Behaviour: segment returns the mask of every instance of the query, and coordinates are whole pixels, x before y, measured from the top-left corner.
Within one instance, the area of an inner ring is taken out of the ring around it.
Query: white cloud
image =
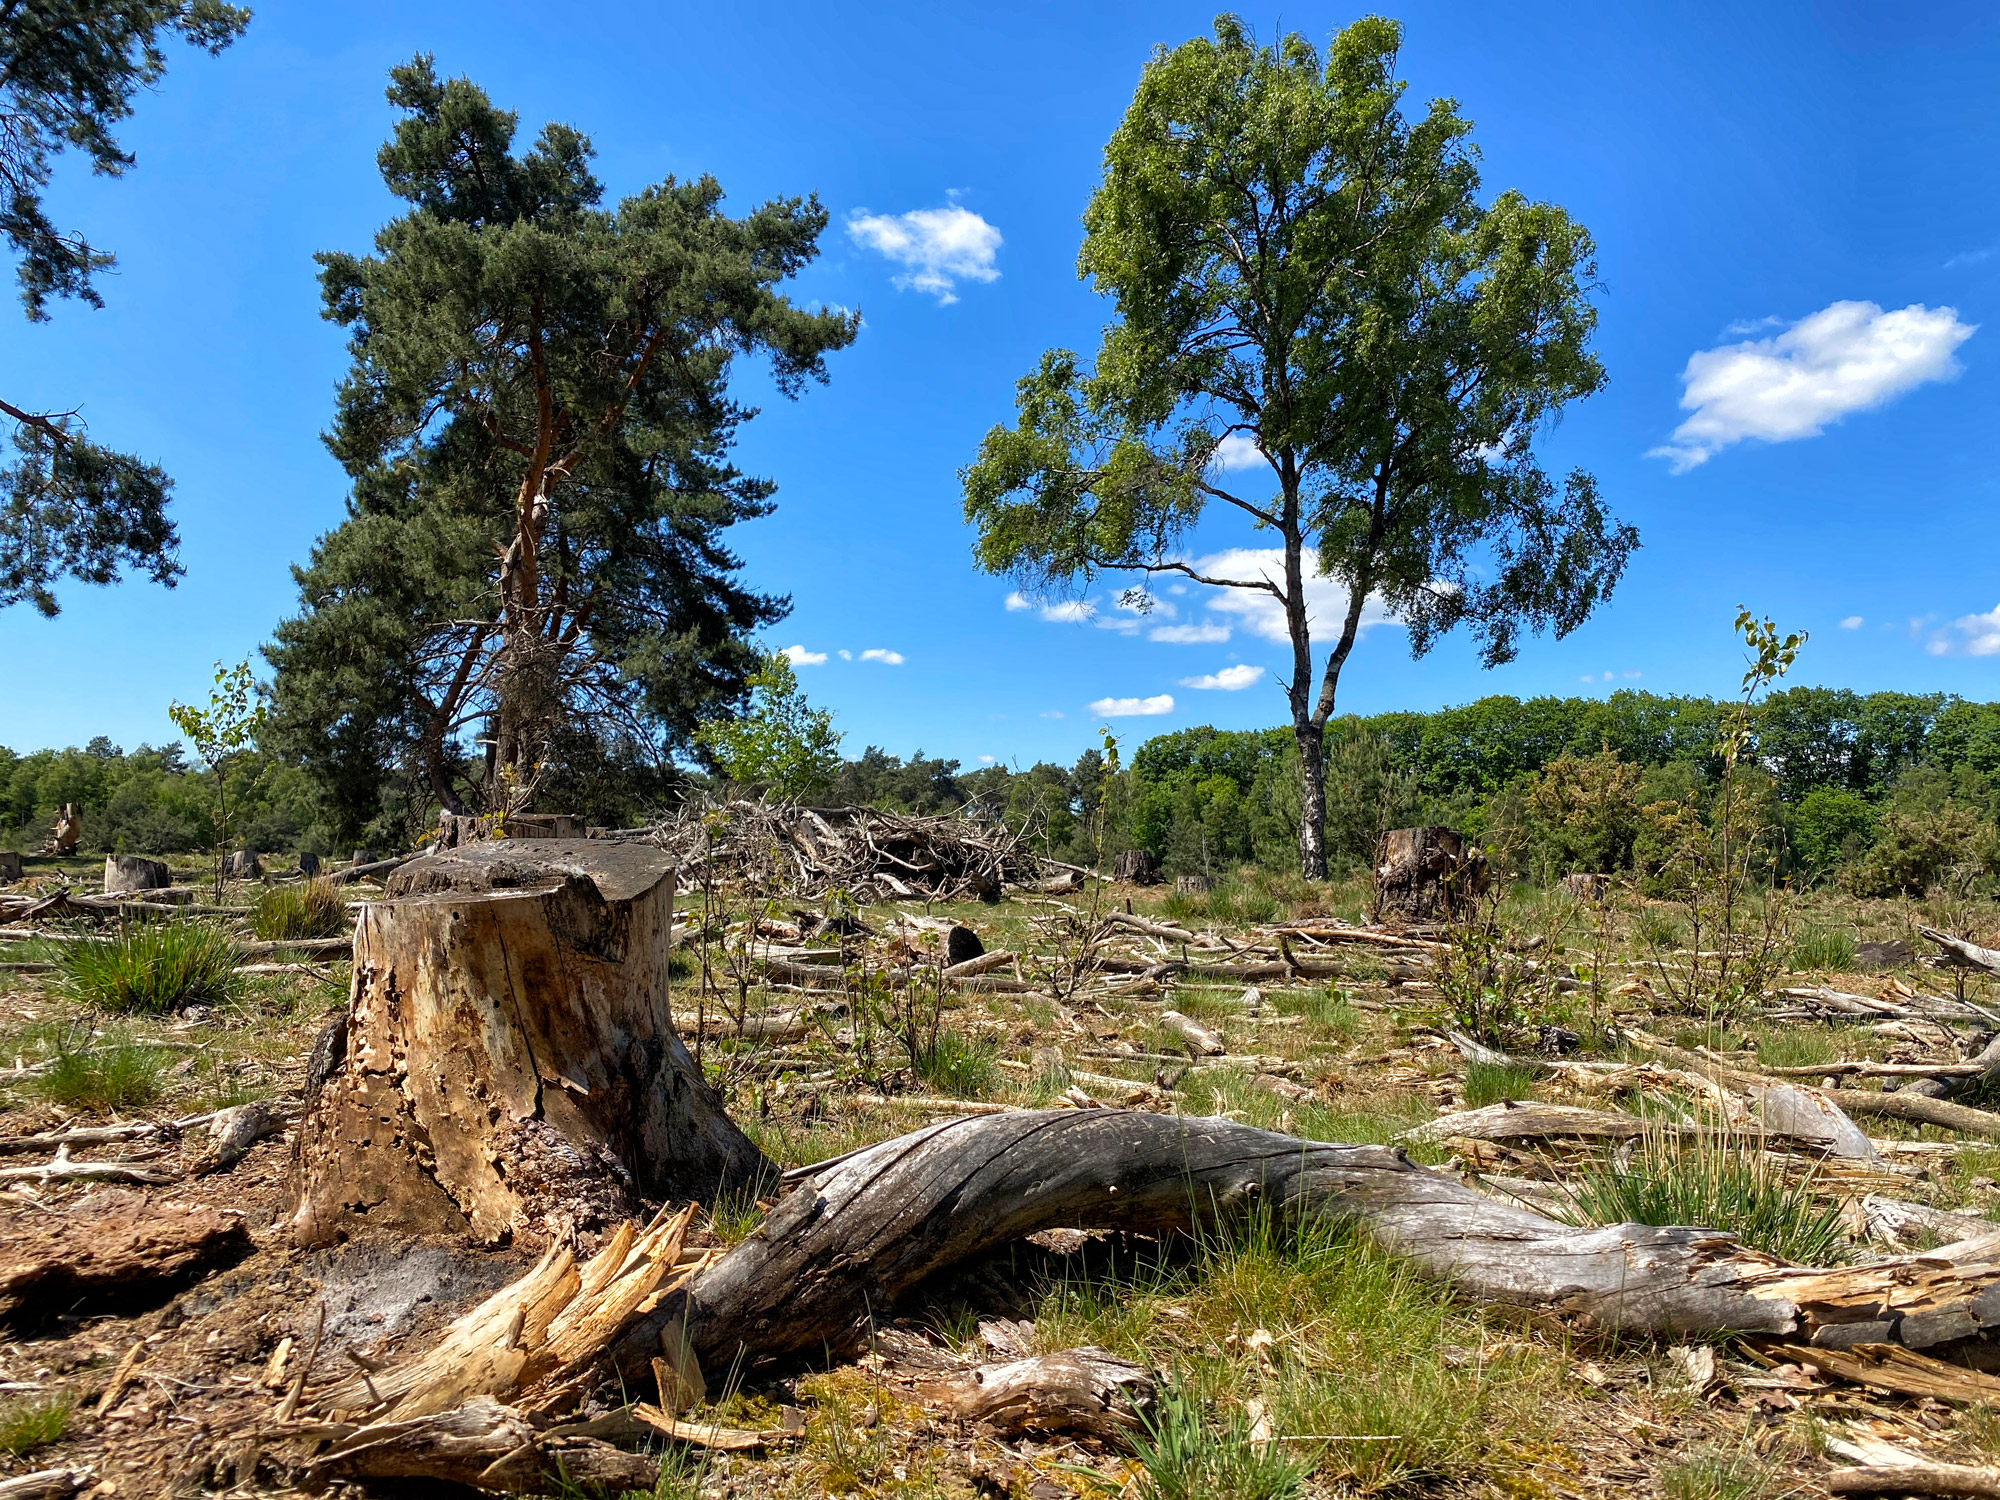
[[[1220,672],[1180,679],[1180,685],[1193,689],[1206,690],[1237,691],[1247,688],[1259,680],[1264,674],[1264,667],[1243,664],[1223,668]]]
[[[1676,429],[1671,442],[1651,450],[1647,456],[1668,458],[1673,473],[1686,472],[1731,444],[1749,438],[1780,442],[1815,436],[1845,415],[1880,405],[1924,383],[1952,378],[1959,370],[1952,352],[1976,330],[1949,307],[1929,309],[1918,303],[1891,313],[1871,302],[1838,301],[1769,337],[1694,353],[1685,367],[1682,409],[1694,413]]]
[[[1063,623],[1084,623],[1094,618],[1097,610],[1086,600],[1069,600],[1043,605],[1039,611],[1039,617],[1045,621]]]
[[[1243,433],[1229,433],[1221,440],[1210,462],[1210,467],[1224,471],[1231,471],[1268,466],[1268,461],[1252,437]]]
[[[1018,591],[1008,593],[1004,602],[1004,608],[1009,612],[1015,612],[1026,611],[1033,607],[1031,601]]]
[[[990,765],[996,763],[996,757],[990,754],[983,754],[978,757],[981,764]]]
[[[908,268],[892,280],[895,287],[935,294],[942,305],[957,302],[956,286],[960,279],[991,283],[1001,275],[993,263],[1003,240],[999,231],[977,214],[954,203],[942,208],[919,209],[899,215],[874,215],[859,210],[848,219],[847,232],[856,243]]]
[[[1853,615],[1842,619],[1839,623],[1839,628],[1846,630],[1855,630],[1861,628],[1865,622],[1863,617],[1859,615]]]
[[[904,664],[906,659],[900,652],[877,648],[862,650],[859,659],[864,662],[875,662],[892,666]]]
[[[825,652],[811,652],[802,645],[796,644],[783,648],[781,653],[793,666],[824,664],[828,658]]]
[[[1150,697],[1106,698],[1094,701],[1088,706],[1093,715],[1104,717],[1152,716],[1171,713],[1176,705],[1172,695],[1162,694]]]
[[[1967,655],[1977,657],[2000,655],[2000,604],[1988,613],[1970,615],[1957,619],[1950,628],[1958,632],[1958,639],[1941,632],[1928,643],[1927,650],[1934,655]]]
[[[1040,716],[1046,719],[1061,719],[1065,717],[1062,711],[1058,710],[1043,711]]]
[[[1177,644],[1213,644],[1227,641],[1232,633],[1228,626],[1210,622],[1155,627],[1148,632],[1148,639],[1157,642]]]
[[[843,648],[838,650],[837,654],[842,661],[851,661],[853,658],[851,651]]]
[[[1215,610],[1236,616],[1246,631],[1274,642],[1288,643],[1290,638],[1282,604],[1274,595],[1259,589],[1215,588],[1206,603]],[[1247,580],[1266,578],[1283,584],[1284,556],[1281,548],[1254,549],[1236,548],[1196,560],[1195,568],[1205,575]],[[1344,585],[1315,571],[1305,577],[1306,613],[1316,636],[1344,621],[1349,595]],[[1360,623],[1362,632],[1377,625],[1395,623],[1377,594],[1365,601]]]

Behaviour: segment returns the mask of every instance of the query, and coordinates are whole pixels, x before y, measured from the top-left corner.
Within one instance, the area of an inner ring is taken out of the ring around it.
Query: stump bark
[[[359,913],[344,1038],[329,1041],[301,1127],[295,1169],[295,1232],[305,1244],[324,1243],[365,1227],[535,1242],[567,1241],[665,1199],[705,1201],[776,1175],[762,1154],[732,1122],[671,1025],[667,978],[674,884],[668,857],[645,845],[536,839],[477,844],[412,861],[390,877],[389,897]]]
[[[1156,884],[1160,879],[1157,860],[1150,851],[1143,849],[1130,849],[1117,854],[1114,866],[1114,878],[1119,881],[1142,885]]]
[[[1456,831],[1439,827],[1396,829],[1385,834],[1378,848],[1375,866],[1376,888],[1376,919],[1427,922],[1449,917],[1487,889],[1488,867],[1483,850],[1469,846]]]

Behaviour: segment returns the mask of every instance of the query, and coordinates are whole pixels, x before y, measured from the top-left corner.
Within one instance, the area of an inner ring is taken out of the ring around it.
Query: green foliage
[[[1179,1381],[1170,1379],[1159,1393],[1156,1409],[1143,1415],[1143,1431],[1132,1436],[1132,1449],[1146,1475],[1142,1492],[1153,1500],[1289,1500],[1300,1494],[1314,1466],[1311,1458],[1292,1455],[1284,1446],[1253,1439],[1249,1417],[1239,1407],[1220,1420],[1211,1420],[1204,1412],[1202,1402]]]
[[[94,277],[113,268],[115,259],[78,232],[59,229],[42,203],[56,157],[71,147],[86,155],[98,175],[121,176],[134,162],[112,132],[132,111],[132,98],[166,73],[165,43],[174,35],[215,55],[246,27],[250,12],[215,0],[149,0],[109,5],[70,0],[0,6],[0,234],[17,257],[21,295],[29,320],[47,321],[49,299],[72,297],[101,308]],[[64,576],[107,585],[129,566],[170,587],[180,575],[177,532],[165,512],[173,483],[159,467],[92,443],[74,412],[31,412],[10,404],[0,391],[0,416],[12,421],[17,463],[0,467],[0,608],[26,600],[47,617],[59,613],[53,587]]]
[[[108,1011],[164,1014],[197,1003],[216,1005],[236,998],[242,985],[234,970],[241,953],[225,931],[194,919],[136,925],[119,937],[81,941],[67,946],[52,988],[65,998]]]
[[[328,880],[321,878],[294,884],[271,886],[261,893],[252,917],[253,927],[259,938],[271,940],[335,937],[349,930],[352,924],[343,893]]]
[[[1814,1175],[1789,1180],[1784,1164],[1765,1153],[1759,1140],[1703,1131],[1686,1140],[1662,1129],[1648,1134],[1627,1168],[1607,1163],[1579,1175],[1566,1184],[1572,1223],[1606,1225],[1624,1223],[1697,1226],[1735,1232],[1747,1246],[1805,1265],[1827,1265],[1846,1257],[1846,1234],[1838,1202],[1823,1201],[1816,1193]]]
[[[1590,351],[1594,246],[1559,207],[1482,191],[1468,125],[1444,99],[1415,121],[1403,115],[1397,23],[1371,16],[1336,34],[1325,57],[1297,33],[1260,48],[1237,18],[1221,17],[1213,35],[1154,55],[1105,154],[1105,173],[1087,208],[1079,268],[1116,307],[1092,369],[1067,350],[1050,350],[1018,386],[1016,423],[991,429],[961,481],[979,565],[1039,592],[1077,590],[1102,572],[1194,574],[1182,546],[1213,500],[1247,516],[1281,545],[1285,579],[1203,579],[1289,598],[1315,572],[1337,577],[1353,601],[1316,693],[1304,682],[1292,698],[1293,734],[1300,748],[1299,855],[1307,877],[1325,876],[1323,735],[1366,599],[1379,596],[1405,625],[1416,655],[1457,624],[1469,624],[1489,665],[1512,659],[1522,628],[1571,631],[1614,586],[1638,538],[1610,520],[1589,474],[1572,472],[1560,493],[1532,456],[1533,439],[1566,403],[1597,390],[1604,373]],[[1212,462],[1229,439],[1251,442],[1268,466],[1238,494],[1222,488]],[[1287,616],[1298,652],[1311,650],[1302,598]]]
[[[748,682],[751,692],[750,706],[739,716],[711,720],[698,730],[694,739],[730,781],[787,800],[804,800],[831,787],[840,771],[839,736],[831,712],[808,706],[791,664],[782,653],[772,653]]]
[[[1934,808],[1892,809],[1882,816],[1878,838],[1848,874],[1847,885],[1854,894],[1865,897],[1920,896],[1942,883],[1965,884],[2000,867],[2000,842],[1992,822],[1961,802],[1951,801]]]
[[[744,590],[722,535],[733,523],[770,513],[773,485],[735,470],[726,457],[749,410],[729,394],[737,358],[763,356],[782,395],[825,378],[825,356],[857,336],[859,314],[801,309],[776,290],[815,258],[827,215],[815,198],[775,200],[733,219],[713,178],[661,181],[605,209],[585,135],[550,123],[526,151],[515,149],[517,120],[466,78],[443,80],[423,55],[392,71],[388,98],[402,116],[378,158],[385,184],[411,208],[378,232],[372,257],[332,251],[319,256],[326,317],[350,330],[351,366],[327,441],[353,482],[349,519],[320,540],[299,578],[302,613],[280,624],[272,650],[280,738],[334,789],[344,827],[375,819],[394,767],[416,768],[414,795],[462,811],[467,800],[489,803],[537,785],[571,735],[628,744],[656,764],[686,750],[696,725],[742,697],[759,660],[749,635],[783,616],[784,601]],[[466,756],[463,740],[477,732],[490,742],[487,762]]]
[[[1877,810],[1859,793],[1841,786],[1816,786],[1802,796],[1791,813],[1790,834],[1792,851],[1802,871],[1818,876],[1859,857],[1874,839],[1878,820]]]
[[[63,1393],[8,1401],[0,1410],[0,1451],[16,1457],[60,1441],[67,1434],[75,1403],[73,1394]]]
[[[223,865],[231,840],[234,809],[229,799],[229,774],[237,760],[251,749],[267,718],[267,709],[261,701],[254,702],[257,686],[247,659],[231,669],[215,662],[214,683],[206,709],[173,702],[167,712],[175,724],[192,742],[210,774],[215,803],[215,876],[219,899],[223,878]]]

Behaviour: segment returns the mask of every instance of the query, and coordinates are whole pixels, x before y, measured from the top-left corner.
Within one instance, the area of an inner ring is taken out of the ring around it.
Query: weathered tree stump
[[[1439,827],[1396,829],[1385,834],[1378,848],[1375,866],[1377,920],[1396,919],[1408,922],[1425,922],[1451,916],[1488,888],[1488,865],[1483,851],[1469,846],[1457,832]]]
[[[1157,859],[1148,849],[1131,849],[1117,854],[1114,866],[1114,878],[1119,881],[1142,885],[1157,884],[1160,878]]]
[[[321,863],[319,855],[315,851],[307,850],[299,854],[297,867],[300,874],[308,878],[316,876],[320,873]]]
[[[165,862],[134,855],[111,854],[106,857],[104,872],[103,891],[108,894],[165,889],[171,885],[169,868]]]
[[[231,853],[226,861],[225,872],[229,879],[249,880],[262,878],[263,869],[259,855],[255,850],[243,849]]]
[[[77,851],[81,833],[80,814],[74,803],[65,803],[58,816],[53,835],[44,845],[42,853],[62,857],[73,856]]]
[[[1563,876],[1560,883],[1562,888],[1577,899],[1592,903],[1601,903],[1609,893],[1610,875],[1601,873],[1570,873]]]
[[[18,851],[0,850],[0,883],[5,883],[21,879],[23,874],[22,856]]]
[[[702,1199],[759,1182],[775,1170],[732,1122],[671,1026],[667,979],[674,884],[668,857],[645,845],[577,841],[483,842],[409,862],[390,877],[390,899],[362,909],[355,931],[352,987],[343,1043],[331,1040],[317,1064],[297,1149],[294,1229],[304,1243],[322,1243],[364,1227],[539,1242],[563,1240],[634,1213],[644,1201]]]

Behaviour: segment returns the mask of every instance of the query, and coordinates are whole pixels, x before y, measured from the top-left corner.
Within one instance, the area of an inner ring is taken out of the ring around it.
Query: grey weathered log
[[[165,862],[135,855],[108,854],[104,863],[103,892],[113,894],[165,889],[171,885],[170,870]]]
[[[612,1355],[630,1380],[643,1379],[666,1331],[680,1329],[705,1370],[727,1370],[740,1355],[858,1347],[900,1295],[932,1272],[1029,1234],[1056,1227],[1171,1233],[1265,1209],[1282,1219],[1320,1215],[1352,1219],[1386,1249],[1473,1299],[1547,1309],[1611,1328],[1660,1333],[1760,1332],[1813,1340],[1847,1326],[1874,1341],[1921,1347],[2000,1325],[2000,1265],[1942,1266],[1915,1259],[1822,1270],[1792,1266],[1711,1228],[1628,1225],[1582,1229],[1486,1197],[1454,1178],[1420,1168],[1394,1148],[1313,1143],[1224,1120],[1098,1109],[1027,1111],[944,1122],[808,1170],[755,1233],[622,1333]]]
[[[1148,1369],[1093,1345],[981,1367],[947,1383],[936,1393],[965,1421],[986,1423],[1005,1436],[1026,1432],[1079,1431],[1110,1439],[1121,1439],[1137,1428],[1157,1397],[1155,1382]]]
[[[673,1028],[668,991],[674,868],[665,853],[641,844],[537,839],[481,842],[413,861],[392,876],[387,898],[359,911],[346,1036],[299,1128],[293,1228],[309,1244],[363,1228],[557,1239],[634,1213],[640,1200],[704,1200],[775,1176],[775,1169],[733,1123]]]
[[[35,1471],[31,1473],[0,1480],[0,1500],[65,1500],[91,1482],[95,1476],[92,1469],[60,1467]]]
[[[1888,1094],[1862,1090],[1844,1091],[1841,1099],[1846,1112],[1851,1116],[1899,1118],[1937,1126],[1964,1134],[1973,1134],[2000,1141],[2000,1114],[1968,1107],[1920,1095],[1909,1089]]]
[[[1161,1024],[1178,1033],[1184,1040],[1190,1054],[1194,1056],[1220,1056],[1226,1054],[1227,1048],[1222,1037],[1177,1011],[1169,1009],[1161,1012],[1159,1018]]]
[[[1880,1160],[1870,1140],[1837,1104],[1821,1091],[1780,1084],[1763,1089],[1759,1095],[1762,1123],[1769,1133],[1816,1144],[1835,1158],[1870,1162]]]
[[[263,866],[258,852],[250,849],[241,849],[230,854],[225,865],[225,873],[230,880],[252,880],[262,878]]]
[[[1937,945],[1942,951],[1947,962],[1959,967],[1978,969],[2000,977],[2000,951],[1975,944],[1927,926],[1918,926],[1919,934]]]

